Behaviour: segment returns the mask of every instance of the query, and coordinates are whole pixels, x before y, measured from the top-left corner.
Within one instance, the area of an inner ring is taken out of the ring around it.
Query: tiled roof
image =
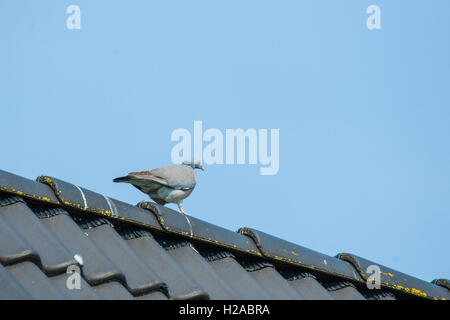
[[[131,205],[54,178],[42,176],[34,181],[0,170],[0,299],[296,299],[450,299],[449,280],[438,279],[430,283],[379,265],[382,288],[369,290],[366,285],[368,266],[375,263],[354,255],[344,253],[331,257],[250,228],[241,228],[236,233],[192,217],[187,217],[177,212],[150,202]],[[77,266],[81,272],[80,289],[68,289],[67,282],[71,266]]]

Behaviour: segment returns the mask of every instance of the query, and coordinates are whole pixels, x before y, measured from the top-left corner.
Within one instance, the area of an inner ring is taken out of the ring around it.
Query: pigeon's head
[[[204,167],[202,165],[200,160],[196,159],[189,159],[191,160],[186,160],[181,164],[183,165],[190,166],[194,169],[202,169],[200,170],[204,171]]]

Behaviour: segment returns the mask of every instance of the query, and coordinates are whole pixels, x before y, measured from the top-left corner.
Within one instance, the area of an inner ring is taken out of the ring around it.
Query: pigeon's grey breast
[[[154,169],[150,171],[152,175],[163,179],[167,182],[167,186],[168,186],[174,189],[183,190],[189,190],[194,188],[196,184],[196,176],[195,172],[193,168],[189,166],[179,165],[172,165]]]

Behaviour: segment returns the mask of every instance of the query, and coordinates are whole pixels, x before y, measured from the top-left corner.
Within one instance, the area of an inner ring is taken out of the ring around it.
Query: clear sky
[[[344,0],[242,1],[193,0],[151,1],[111,1],[95,0],[14,1],[0,0],[0,129],[2,133],[0,168],[33,179],[41,174],[53,176],[132,204],[148,198],[132,186],[112,183],[112,178],[131,172],[171,164],[171,132],[180,127],[193,132],[194,120],[202,120],[204,129],[280,129],[279,171],[275,176],[259,175],[259,165],[210,165],[199,173],[197,188],[184,203],[184,209],[191,215],[231,230],[245,226],[254,228],[329,255],[350,252],[428,281],[438,277],[450,278],[449,226],[450,222],[450,4],[449,0],[417,1]],[[381,8],[381,30],[368,30],[366,8],[374,3]],[[73,3],[81,8],[81,29],[68,30],[66,8]]]

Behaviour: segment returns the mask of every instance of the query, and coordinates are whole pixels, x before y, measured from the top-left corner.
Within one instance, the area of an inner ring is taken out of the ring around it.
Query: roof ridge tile
[[[42,175],[35,179],[42,184],[46,185],[54,192],[59,204],[65,207],[99,215],[112,219],[116,219],[127,222],[140,225],[149,228],[161,231],[162,229],[156,218],[153,214],[149,216],[148,211],[137,207],[92,191],[53,177]]]
[[[244,227],[238,230],[240,233],[248,236],[253,239],[264,257],[294,265],[300,266],[309,270],[319,271],[320,272],[329,275],[338,276],[349,280],[361,282],[362,280],[349,263],[338,259],[312,250],[290,242],[251,228]]]
[[[247,237],[237,232],[234,232],[221,227],[191,216],[187,216],[171,209],[151,202],[140,202],[138,205],[139,207],[153,212],[164,230],[173,234],[177,234],[185,237],[199,240],[219,246],[234,251],[242,252],[256,256],[261,256],[261,253],[253,241]]]
[[[450,290],[450,280],[441,278],[437,279],[435,279],[431,282],[434,284],[445,288],[449,290]]]
[[[14,194],[33,200],[43,201],[48,203],[59,204],[59,202],[52,190],[47,186],[29,179],[13,174],[3,170],[0,170],[0,190],[7,193]]]
[[[353,254],[345,253],[338,253],[337,258],[350,263],[358,272],[365,281],[367,281],[368,276],[364,270],[373,265],[380,268],[381,286],[417,296],[430,299],[450,299],[450,292],[443,287],[405,274]]]

